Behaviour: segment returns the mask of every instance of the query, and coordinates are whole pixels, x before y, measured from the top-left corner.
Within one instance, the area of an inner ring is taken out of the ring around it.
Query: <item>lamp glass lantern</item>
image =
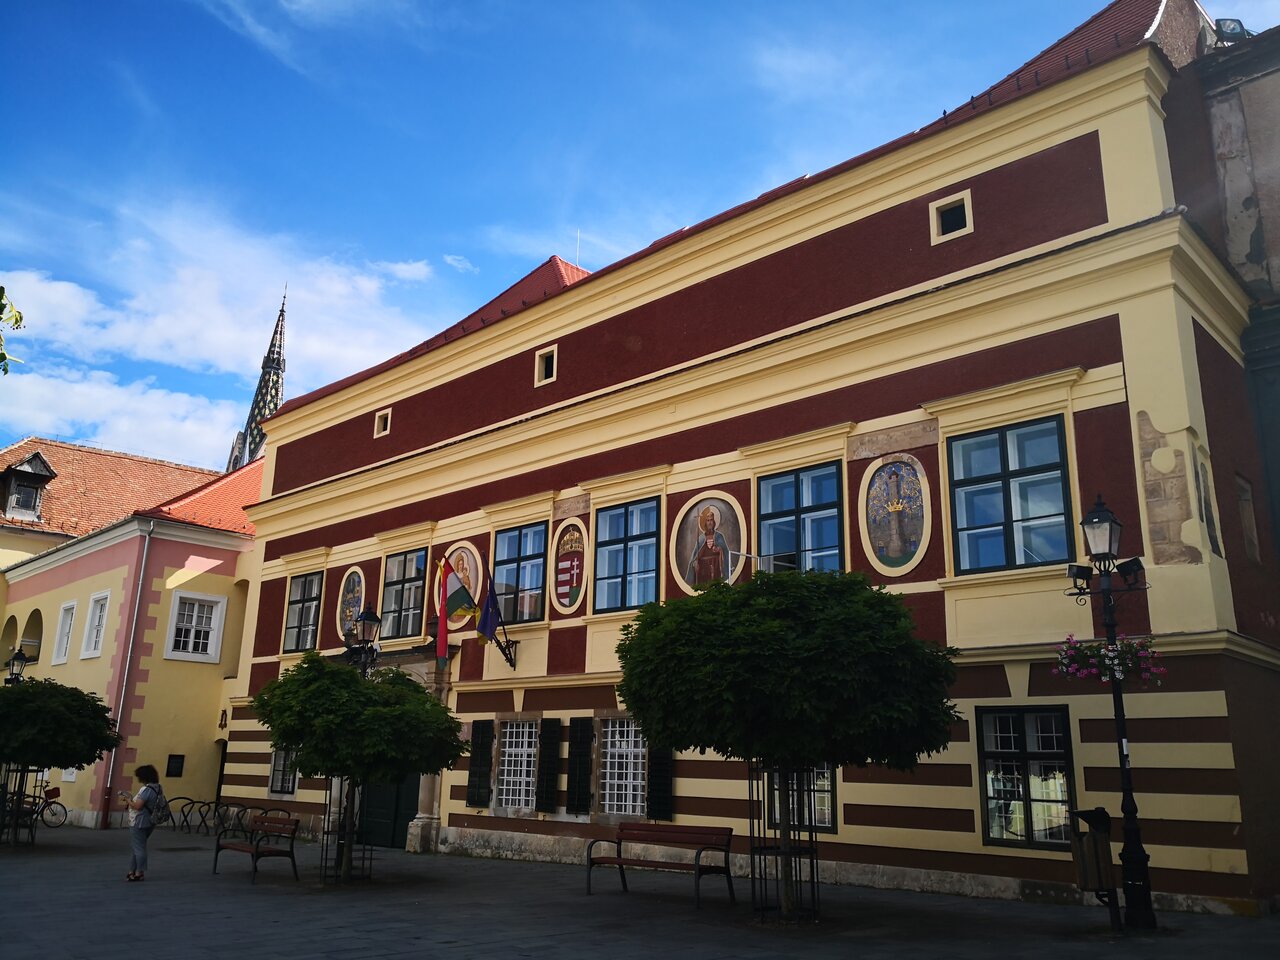
[[[20,682],[21,676],[27,664],[30,660],[22,650],[19,648],[5,664],[8,670],[8,676],[5,682],[12,684]]]
[[[1120,539],[1123,525],[1105,504],[1100,495],[1094,506],[1081,522],[1088,555],[1097,563],[1112,561],[1119,555]]]
[[[356,633],[359,642],[363,644],[371,644],[375,642],[380,630],[381,618],[369,605],[356,618]]]

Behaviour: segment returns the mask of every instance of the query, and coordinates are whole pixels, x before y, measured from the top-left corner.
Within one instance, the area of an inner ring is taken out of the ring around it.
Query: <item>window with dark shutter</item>
[[[587,717],[570,719],[566,812],[572,814],[590,814],[592,805],[592,745],[594,737],[594,719]]]
[[[561,729],[560,720],[553,718],[544,718],[540,723],[535,810],[542,812],[554,813],[557,809],[557,792],[559,772]]]
[[[495,732],[494,720],[477,720],[472,722],[472,735],[469,765],[466,802],[469,807],[486,808],[491,804],[492,786],[491,781]]]
[[[650,820],[674,820],[674,800],[673,789],[674,767],[674,756],[671,750],[650,746],[648,751],[646,795],[646,815]]]

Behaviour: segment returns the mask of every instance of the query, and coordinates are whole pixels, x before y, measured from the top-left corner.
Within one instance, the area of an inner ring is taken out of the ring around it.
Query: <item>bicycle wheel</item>
[[[57,801],[52,801],[45,804],[41,813],[41,818],[44,824],[49,827],[58,827],[62,825],[66,822],[68,816],[68,812],[65,806],[61,803]]]

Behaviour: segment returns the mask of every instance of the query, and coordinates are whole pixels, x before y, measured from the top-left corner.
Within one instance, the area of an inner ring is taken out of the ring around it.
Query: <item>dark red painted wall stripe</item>
[[[925,196],[919,197],[602,321],[558,341],[558,379],[550,385],[533,387],[533,350],[523,352],[394,404],[393,433],[372,442],[372,409],[278,448],[273,488],[276,494],[620,383],[778,331],[811,319],[1105,223],[1107,214],[1098,136],[1092,132]],[[931,247],[927,204],[964,188],[972,192],[975,232]]]

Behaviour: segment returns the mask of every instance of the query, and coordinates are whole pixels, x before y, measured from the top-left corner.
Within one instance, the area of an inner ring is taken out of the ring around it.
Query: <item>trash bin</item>
[[[1071,810],[1072,826],[1070,842],[1072,857],[1076,869],[1078,889],[1091,893],[1109,909],[1113,929],[1117,931],[1123,929],[1118,904],[1114,864],[1111,853],[1111,816],[1104,808],[1098,807],[1091,810]],[[1086,833],[1081,830],[1081,823],[1089,828]]]

